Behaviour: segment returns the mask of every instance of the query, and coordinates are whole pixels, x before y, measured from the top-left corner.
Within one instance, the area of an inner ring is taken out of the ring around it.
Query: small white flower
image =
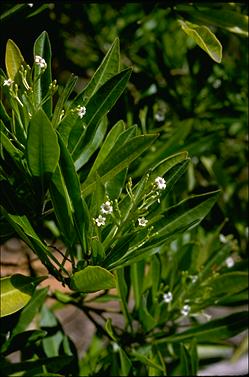
[[[192,275],[191,277],[190,275],[191,281],[193,284],[198,280],[198,276],[196,275]]]
[[[155,119],[159,122],[160,122],[164,121],[165,117],[163,113],[159,112],[158,111],[155,115]]]
[[[172,301],[173,297],[173,296],[171,292],[168,292],[164,294],[163,297],[163,301],[167,303],[170,303]]]
[[[232,268],[233,267],[235,263],[233,258],[232,257],[228,257],[225,261],[226,264],[228,268]]]
[[[120,348],[118,344],[116,343],[112,343],[113,349],[114,352],[118,352]]]
[[[47,65],[46,60],[41,57],[37,55],[35,57],[35,64],[36,64],[42,69],[46,69]]]
[[[100,215],[95,219],[93,220],[95,221],[97,226],[99,227],[103,225],[105,225],[106,218],[101,215]]]
[[[148,222],[148,220],[143,217],[142,218],[138,218],[139,227],[140,226],[145,227]]]
[[[226,237],[222,234],[220,234],[219,237],[220,242],[223,243],[227,243],[227,241]]]
[[[78,116],[82,119],[83,117],[86,113],[86,107],[84,106],[82,106],[77,109]]]
[[[181,314],[184,316],[187,316],[189,314],[190,310],[191,309],[189,305],[186,304],[186,306],[185,304],[181,310]]]
[[[111,201],[106,201],[106,202],[102,204],[100,208],[101,208],[101,213],[104,214],[111,214],[113,212],[113,208],[110,202]]]
[[[157,177],[155,180],[155,184],[156,184],[158,189],[161,190],[162,190],[166,188],[166,183],[165,179],[161,177]]]
[[[10,86],[15,82],[13,80],[9,78],[10,79],[4,80],[3,85],[4,86]]]

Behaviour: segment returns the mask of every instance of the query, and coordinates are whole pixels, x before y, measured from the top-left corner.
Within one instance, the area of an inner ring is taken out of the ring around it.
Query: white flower
[[[118,352],[120,348],[118,344],[116,343],[112,343],[113,349],[114,352]]]
[[[191,277],[190,275],[191,281],[193,284],[198,280],[198,276],[196,275],[192,275]]]
[[[155,180],[155,184],[156,184],[158,189],[161,190],[162,190],[166,188],[166,183],[165,179],[161,177],[157,177]]]
[[[138,218],[139,227],[140,226],[145,227],[148,222],[148,220],[146,220],[143,216],[142,218]]]
[[[164,294],[163,297],[164,302],[169,303],[172,301],[173,297],[172,293],[170,292],[168,292]]]
[[[227,243],[227,241],[226,237],[222,234],[220,234],[219,237],[220,242],[223,243]]]
[[[32,3],[28,3],[27,5],[32,8],[34,4]]]
[[[99,227],[103,225],[105,225],[106,218],[101,215],[100,215],[95,219],[93,220],[95,221],[97,226]]]
[[[35,64],[36,64],[42,69],[46,69],[47,65],[46,60],[41,57],[37,55],[35,57]]]
[[[186,306],[185,304],[181,310],[181,314],[185,316],[187,316],[189,314],[190,310],[191,309],[189,305],[186,304]]]
[[[9,78],[10,79],[4,80],[3,85],[4,86],[10,86],[15,82],[13,80]]]
[[[113,212],[113,208],[110,202],[111,201],[107,201],[101,205],[101,213],[104,214],[111,214]]]
[[[159,122],[160,122],[164,121],[165,117],[164,114],[160,113],[162,112],[157,112],[155,115],[155,119]]]
[[[232,268],[233,267],[235,263],[233,258],[232,257],[228,257],[225,261],[226,264],[228,268]]]
[[[86,113],[86,107],[84,106],[80,106],[82,107],[77,108],[77,112],[79,117],[82,119],[83,117]]]

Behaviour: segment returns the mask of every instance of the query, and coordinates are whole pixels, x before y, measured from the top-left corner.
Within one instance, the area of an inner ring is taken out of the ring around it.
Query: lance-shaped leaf
[[[110,49],[105,56],[101,64],[93,76],[89,83],[84,89],[73,101],[70,107],[71,109],[75,109],[78,106],[87,106],[90,99],[103,84],[110,79],[119,72],[120,59],[119,42],[118,37],[114,42]],[[59,128],[59,131],[67,146],[67,141],[71,130],[74,126],[76,122],[77,118],[76,114],[71,112],[66,115],[64,119],[63,119]]]
[[[14,80],[16,75],[19,70],[21,65],[24,63],[24,59],[22,55],[20,50],[13,40],[9,39],[7,42],[6,49],[5,61],[6,69],[8,76],[10,79]]]
[[[185,331],[171,336],[156,340],[155,341],[156,344],[177,342],[188,341],[194,337],[198,342],[219,342],[222,340],[232,337],[248,328],[248,314],[247,310],[242,312],[237,312],[225,317],[212,320],[207,323],[195,326]]]
[[[72,153],[74,161],[78,159],[83,149],[84,145],[91,143],[93,136],[96,132],[99,122],[103,116],[107,114],[111,109],[124,90],[131,74],[131,69],[126,69],[115,75],[101,86],[90,99],[86,107],[86,115],[81,119],[75,111],[67,115],[62,121],[58,129],[59,133],[61,134],[66,145],[67,145],[69,136],[73,128],[79,128],[82,124],[82,130],[86,129],[86,131],[82,133],[78,139],[76,144],[71,147],[70,152]]]
[[[27,218],[24,214],[23,216],[13,215],[9,213],[2,207],[1,209],[4,216],[23,241],[37,254],[39,258],[51,274],[61,281],[61,276],[60,274],[51,262],[50,259],[58,265],[63,269],[61,265],[47,247],[38,236]]]
[[[122,259],[114,261],[115,259],[115,253],[113,253],[113,264],[109,256],[109,264],[104,266],[112,269],[116,267],[122,267],[138,261],[150,255],[152,255],[158,252],[158,247],[171,241],[179,234],[199,224],[208,213],[216,201],[220,191],[216,191],[205,194],[194,196],[184,200],[178,204],[169,208],[161,214],[153,218],[149,221],[148,226],[153,225],[155,234],[152,239],[145,243],[143,247],[136,248],[137,244],[141,243],[141,232],[133,239],[129,249],[122,257]]]
[[[34,46],[34,57],[39,56],[44,59],[47,65],[45,70],[41,75],[42,68],[38,65],[34,63],[34,78],[35,82],[33,92],[34,90],[35,99],[37,107],[41,102],[49,91],[49,87],[52,81],[51,66],[51,47],[48,35],[44,30],[36,40]],[[50,96],[47,100],[42,106],[48,117],[50,118],[52,110],[52,97]]]
[[[104,289],[110,289],[116,287],[116,283],[114,275],[109,271],[99,266],[87,266],[86,268],[73,274],[71,281],[71,289],[85,293],[94,292]]]
[[[100,166],[98,170],[99,179],[103,184],[111,179],[121,171],[127,167],[128,167],[130,163],[142,154],[153,142],[157,137],[157,135],[152,134],[148,135],[143,135],[135,137],[129,140],[114,152],[109,155],[104,162]],[[93,175],[90,178],[86,180],[82,186],[82,191],[84,196],[86,196],[92,192],[95,186],[95,179]]]
[[[52,374],[58,372],[66,366],[74,361],[74,357],[72,356],[62,355],[64,356],[60,356],[48,358],[46,357],[35,360],[29,360],[16,363],[10,363],[6,361],[3,361],[1,367],[1,374],[7,376],[22,371],[26,371],[29,375],[33,375],[37,374],[37,368],[40,372],[40,369],[43,365],[47,370],[46,374],[50,376],[58,376],[58,374]],[[41,375],[41,373],[38,374]]]
[[[76,238],[76,233],[75,229],[73,225],[73,216],[72,212],[73,210],[64,179],[59,165],[56,169],[53,174],[49,183],[49,191],[53,206],[54,210],[59,226],[60,232],[61,232],[61,236],[66,245],[70,248],[73,244]]]
[[[113,77],[109,80],[102,86],[98,90],[90,99],[87,106],[87,111],[84,120],[86,127],[86,132],[82,134],[75,145],[71,151],[72,156],[75,161],[79,158],[83,148],[86,144],[90,143],[98,125],[98,123],[103,116],[107,114],[111,109],[120,96],[124,90],[126,86],[129,79],[131,73],[131,69],[125,69]]]
[[[120,39],[116,38],[113,43],[109,50],[105,56],[99,67],[86,87],[73,101],[72,106],[75,107],[78,105],[86,105],[89,100],[92,96],[98,89],[102,85],[113,76],[119,72],[120,60],[120,55],[119,40]]]
[[[0,310],[0,318],[14,313],[21,309],[30,301],[36,285],[40,283],[43,280],[47,278],[45,277],[34,278],[28,277],[20,274],[16,274],[9,277],[5,277],[0,280],[0,297],[1,301]]]
[[[29,168],[33,176],[43,177],[45,173],[53,173],[55,170],[59,160],[59,155],[60,151],[57,136],[47,116],[44,111],[41,109],[35,113],[30,122],[27,139],[27,157]]]
[[[125,125],[123,121],[121,121],[123,120],[119,121],[112,127],[104,141],[98,154],[96,158],[88,176],[89,177],[95,173],[98,168],[103,162],[110,152],[112,148],[113,148],[118,137],[124,130],[125,129]]]
[[[185,21],[179,20],[179,22],[184,32],[192,38],[215,62],[220,63],[222,59],[222,46],[219,41],[216,37],[210,30],[207,26],[201,26]]]
[[[60,151],[61,149],[60,160],[60,165],[63,175],[66,187],[71,201],[72,207],[72,213],[74,222],[74,226],[78,235],[79,240],[81,244],[83,250],[87,251],[87,232],[89,225],[89,218],[88,209],[86,204],[84,200],[81,196],[81,192],[79,179],[74,166],[73,161],[61,137],[59,137]]]

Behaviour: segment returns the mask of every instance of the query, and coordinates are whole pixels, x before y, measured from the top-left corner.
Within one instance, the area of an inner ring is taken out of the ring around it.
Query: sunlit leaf
[[[21,309],[30,301],[35,288],[35,285],[39,283],[47,277],[34,278],[28,277],[20,274],[16,274],[9,277],[5,277],[0,279],[0,296],[1,300],[0,311],[0,318],[14,313]]]
[[[185,21],[179,20],[179,22],[184,32],[192,38],[215,62],[220,63],[222,59],[222,46],[219,41],[216,37],[210,30],[207,26],[201,26]]]
[[[116,286],[115,278],[113,274],[109,271],[99,266],[87,266],[86,268],[73,274],[71,281],[71,288],[74,290],[87,293],[88,292],[95,292],[102,289],[110,289]]]

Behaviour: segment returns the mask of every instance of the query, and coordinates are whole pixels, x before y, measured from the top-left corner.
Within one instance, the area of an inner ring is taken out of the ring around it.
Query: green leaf
[[[147,357],[140,352],[135,351],[133,350],[131,354],[135,359],[140,361],[144,364],[149,366],[149,367],[157,369],[161,371],[161,372],[165,372],[165,369],[160,365],[154,362],[154,360],[152,360]]]
[[[198,374],[199,366],[199,362],[197,349],[197,345],[196,338],[193,338],[190,345],[189,352],[190,357],[191,361],[191,366],[192,374],[190,375],[195,376]]]
[[[53,174],[49,183],[49,191],[53,206],[56,218],[58,222],[61,235],[66,245],[70,248],[73,244],[76,238],[76,232],[73,223],[73,210],[69,196],[63,176],[61,170],[59,166],[58,166]]]
[[[114,333],[112,326],[112,319],[110,318],[108,318],[105,324],[105,329],[108,334],[112,339],[113,341],[117,341],[117,338],[115,334]]]
[[[30,301],[36,285],[38,284],[47,277],[34,278],[28,277],[20,274],[16,274],[9,277],[5,277],[0,279],[0,294],[1,292],[0,318],[14,313],[21,309]]]
[[[131,368],[132,366],[132,364],[129,358],[126,353],[123,349],[119,347],[118,350],[120,356],[121,370],[121,375],[124,376],[128,376]]]
[[[152,255],[158,252],[158,247],[169,242],[176,238],[176,235],[194,227],[200,223],[210,210],[216,201],[220,191],[216,191],[205,194],[194,196],[184,200],[178,204],[169,208],[156,217],[151,219],[148,226],[153,225],[153,231],[158,233],[141,248],[136,249],[137,242],[141,242],[138,235],[138,239],[134,238],[127,253],[119,260],[113,263],[109,263],[105,266],[111,269],[130,264],[139,261],[147,256]]]
[[[110,289],[116,287],[116,283],[115,278],[113,274],[107,270],[99,266],[87,266],[86,268],[73,274],[71,281],[71,289],[85,293],[94,292],[104,289]]]
[[[134,294],[135,305],[135,309],[138,310],[139,309],[142,297],[143,288],[144,274],[144,269],[145,265],[144,261],[139,261],[141,262],[135,263],[130,267],[130,269],[132,286]]]
[[[23,215],[24,216],[13,215],[7,212],[3,207],[2,212],[5,217],[15,230],[21,239],[37,254],[39,258],[48,270],[53,276],[57,277],[58,280],[61,280],[61,276],[49,259],[50,258],[58,265],[63,269],[61,265],[50,251],[47,246],[43,243],[34,230],[27,217]]]
[[[191,371],[191,363],[188,351],[185,346],[185,345],[181,343],[180,346],[180,363],[177,369],[177,374],[179,374],[181,376],[192,376]]]
[[[64,144],[61,137],[59,135],[59,141],[61,153],[60,156],[60,165],[63,175],[66,186],[71,202],[73,211],[72,213],[74,222],[74,226],[78,235],[79,240],[81,244],[83,253],[88,251],[87,237],[87,233],[89,225],[89,218],[88,209],[84,199],[81,196],[81,192],[79,179],[74,166],[71,156],[68,151]]]
[[[116,38],[113,43],[109,50],[105,56],[101,64],[86,87],[75,99],[71,105],[75,107],[78,105],[86,105],[89,100],[100,87],[107,81],[112,77],[119,72],[120,58],[119,40],[120,39]]]
[[[51,66],[51,47],[49,39],[47,32],[43,31],[39,37],[36,40],[34,44],[34,58],[36,55],[45,59],[47,66],[46,70],[44,71],[40,77],[41,72],[41,68],[36,64],[34,64],[34,82],[35,82],[33,90],[34,92],[36,105],[39,106],[49,90],[49,87],[52,81]],[[52,109],[52,97],[50,96],[47,100],[42,106],[42,107],[49,118],[51,117]]]
[[[185,331],[171,336],[160,339],[155,340],[155,344],[161,344],[166,343],[186,341],[196,337],[197,342],[219,342],[222,340],[230,338],[238,334],[244,330],[248,327],[248,314],[247,310],[242,312],[237,312],[225,317],[216,319],[204,324],[198,325],[189,329]]]
[[[7,343],[4,343],[4,347],[1,348],[1,354],[6,355],[16,351],[20,351],[22,349],[26,347],[30,347],[33,343],[43,338],[47,333],[46,331],[40,330],[28,330],[30,331],[26,331],[16,334],[18,335],[13,336],[13,334]]]
[[[236,294],[248,288],[248,272],[232,271],[234,272],[225,273],[212,279],[209,284],[210,289],[212,289],[210,292],[210,297],[208,297],[208,301],[212,302],[216,301],[220,298],[222,300],[226,298]]]
[[[112,127],[104,141],[91,169],[89,173],[88,178],[96,172],[98,168],[108,155],[113,147],[114,147],[116,141],[119,135],[123,132],[125,128],[125,123],[121,120],[120,120]]]
[[[115,272],[117,280],[117,286],[119,294],[121,301],[121,306],[127,325],[128,323],[132,331],[132,320],[131,316],[129,312],[128,305],[128,299],[129,291],[127,283],[125,277],[124,269],[121,269]]]
[[[75,164],[76,171],[77,170],[78,170],[86,164],[97,149],[99,147],[105,136],[108,123],[107,117],[105,115],[100,121],[98,126],[95,131],[92,135],[90,142],[85,146],[84,147],[80,156]],[[69,142],[69,148],[70,150],[70,146],[71,136],[72,132],[71,131]],[[77,138],[77,139],[82,136],[80,135],[79,134]]]
[[[246,36],[248,37],[248,16],[237,11],[233,11],[222,8],[220,9],[204,6],[200,6],[198,3],[198,9],[195,9],[192,5],[188,6],[180,4],[176,6],[176,10],[179,11],[187,12],[192,19],[196,22],[204,23],[208,25],[214,25],[228,30],[231,32]]]
[[[107,114],[108,111],[110,111],[124,90],[131,74],[131,68],[124,70],[117,74],[109,80],[102,86],[98,90],[91,98],[88,103],[87,108],[86,114],[84,118],[84,121],[86,125],[86,132],[82,134],[78,141],[71,152],[76,164],[77,164],[77,161],[81,154],[82,148],[86,145],[91,142],[92,136],[95,132],[99,122],[102,117]],[[76,167],[79,169],[81,166]]]
[[[6,69],[9,78],[13,80],[14,80],[16,75],[19,70],[21,65],[24,64],[24,59],[19,48],[17,46],[11,39],[8,39],[6,47],[5,61]]]
[[[41,109],[36,112],[31,119],[28,131],[27,142],[27,158],[30,169],[33,176],[41,177],[45,174],[54,172],[58,163],[60,151],[57,136],[45,112]]]
[[[19,161],[23,158],[23,153],[13,145],[9,138],[1,131],[0,133],[0,137],[2,145],[9,154],[13,159],[15,161],[21,162]]]
[[[125,168],[129,166],[129,164],[145,151],[153,142],[157,137],[157,135],[149,134],[151,135],[143,135],[135,137],[129,140],[116,151],[115,156],[111,153],[105,161],[99,166],[98,172],[100,180],[103,184],[108,181]],[[84,196],[86,196],[92,192],[94,188],[95,184],[95,180],[92,175],[90,178],[86,180],[82,186],[82,191]]]
[[[215,62],[220,63],[222,59],[222,46],[219,41],[216,37],[210,30],[207,26],[199,26],[195,24],[185,21],[179,20],[179,22],[184,32],[192,38]]]
[[[74,155],[74,160],[79,157],[83,146],[89,143],[101,118],[111,109],[125,88],[131,73],[131,69],[126,69],[112,77],[101,86],[98,89],[88,102],[86,109],[86,114],[81,120],[75,111],[70,112],[69,114],[65,116],[60,125],[58,130],[63,138],[66,145],[67,145],[69,136],[73,128],[87,128],[86,132],[82,133],[81,137],[73,147],[71,151]],[[82,103],[80,103],[81,107]]]
[[[31,300],[29,302],[22,311],[20,315],[17,323],[12,332],[12,336],[13,336],[25,330],[32,321],[38,311],[43,304],[46,298],[47,298],[48,288],[46,287],[47,288],[37,289],[32,296]]]
[[[6,18],[7,18],[15,13],[16,13],[27,6],[26,4],[20,4],[16,5],[12,7],[3,13],[2,13],[0,17],[0,21],[2,21]]]
[[[57,372],[59,371],[67,365],[71,363],[74,359],[72,356],[68,356],[62,355],[64,356],[60,356],[49,358],[40,358],[37,360],[29,360],[21,362],[16,363],[2,362],[1,369],[1,373],[6,376],[8,375],[12,375],[17,372],[23,371],[27,371],[28,373],[32,373],[32,370],[41,366],[46,366],[47,370],[50,372]],[[38,376],[41,376],[40,372]],[[33,375],[35,374],[30,374]]]

